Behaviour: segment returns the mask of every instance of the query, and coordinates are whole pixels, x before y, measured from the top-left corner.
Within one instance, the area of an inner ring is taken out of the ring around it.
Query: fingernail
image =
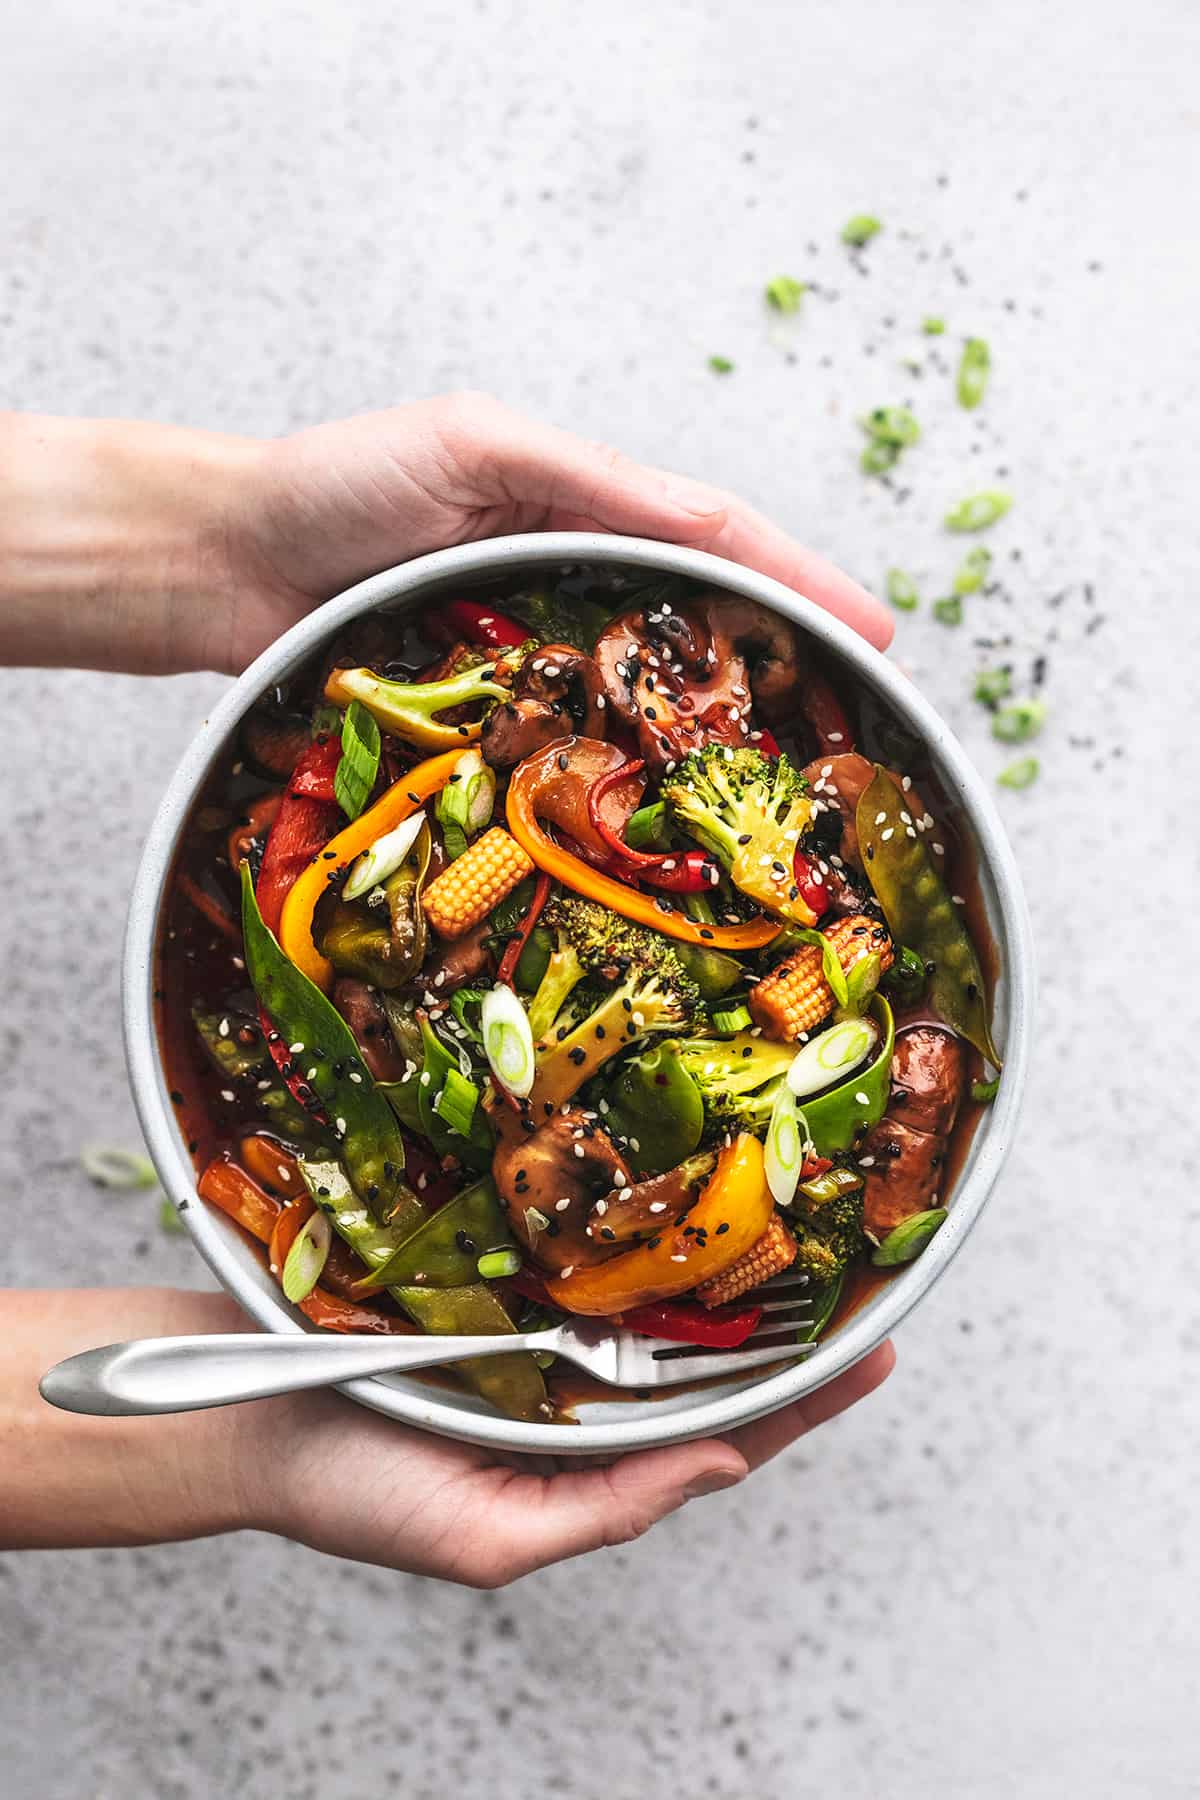
[[[712,518],[726,511],[726,504],[720,493],[699,483],[681,478],[672,477],[665,482],[665,495],[670,504],[696,517]]]
[[[730,1470],[714,1470],[695,1478],[684,1487],[684,1498],[689,1501],[738,1485],[744,1477]]]

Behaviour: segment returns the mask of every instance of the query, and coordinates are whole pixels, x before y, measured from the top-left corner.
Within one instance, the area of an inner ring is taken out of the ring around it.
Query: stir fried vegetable
[[[262,1246],[281,1292],[320,1330],[514,1335],[520,1326],[577,1314],[684,1344],[727,1349],[745,1342],[772,1303],[761,1284],[781,1275],[805,1283],[813,1304],[802,1342],[836,1329],[861,1291],[860,1271],[903,1269],[946,1217],[945,1170],[963,1099],[965,1131],[992,1090],[975,1052],[997,1066],[979,954],[928,847],[935,835],[910,781],[854,752],[855,736],[910,751],[873,702],[859,721],[855,695],[837,693],[785,619],[673,577],[652,581],[582,569],[502,599],[455,597],[414,622],[380,616],[267,701],[240,733],[247,761],[226,772],[232,831],[185,840],[178,877],[184,929],[165,945],[163,988],[193,1037],[176,1104],[210,1115],[193,1128],[202,1196]],[[455,1377],[494,1407],[521,1420],[556,1418],[557,1369],[520,1352],[456,1364]],[[901,408],[870,415],[871,439],[894,459],[916,430]],[[986,576],[986,554],[971,553],[971,580]]]

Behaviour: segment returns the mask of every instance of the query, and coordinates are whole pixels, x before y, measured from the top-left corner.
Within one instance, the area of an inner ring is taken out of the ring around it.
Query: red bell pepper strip
[[[528,641],[531,634],[522,624],[492,607],[478,602],[464,599],[453,601],[439,609],[441,618],[455,636],[475,645],[492,648],[506,648],[515,647]]]
[[[340,739],[330,737],[313,743],[302,755],[291,778],[267,840],[255,893],[263,919],[269,929],[277,934],[284,901],[298,877],[336,832],[342,815],[333,794],[334,775],[341,753]]]
[[[826,755],[850,751],[854,747],[852,731],[846,714],[831,685],[824,677],[809,668],[799,678],[799,705],[816,739],[819,754]]]
[[[588,790],[588,814],[591,825],[604,844],[648,885],[665,891],[689,894],[707,892],[718,882],[720,869],[711,853],[696,851],[641,852],[628,845],[600,814],[600,802],[611,787],[643,772],[644,761],[635,759],[600,776]],[[630,879],[619,867],[609,871],[619,879]]]
[[[687,1298],[646,1304],[613,1316],[612,1323],[618,1327],[673,1341],[713,1348],[736,1348],[743,1344],[756,1328],[762,1316],[761,1305],[709,1309]],[[525,1268],[505,1281],[505,1286],[535,1304],[554,1310],[554,1304],[541,1278],[530,1269]]]
[[[712,1348],[737,1348],[747,1340],[756,1328],[762,1316],[761,1305],[708,1310],[699,1302],[678,1298],[628,1309],[613,1318],[622,1328],[672,1341]]]
[[[497,976],[498,983],[511,987],[519,960],[549,896],[551,884],[549,876],[543,872],[539,872],[530,904],[516,932],[507,945],[499,965]]]
[[[797,847],[793,862],[794,878],[800,897],[818,919],[829,910],[830,896],[828,888],[814,858]]]

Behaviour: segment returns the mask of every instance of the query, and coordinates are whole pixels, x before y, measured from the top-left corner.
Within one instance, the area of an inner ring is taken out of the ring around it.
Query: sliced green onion
[[[804,1159],[807,1137],[802,1114],[796,1104],[796,1099],[786,1083],[781,1084],[776,1094],[766,1135],[764,1150],[764,1170],[768,1186],[775,1202],[781,1206],[788,1206],[794,1197]]]
[[[358,700],[351,702],[342,722],[341,739],[343,751],[334,775],[335,798],[350,819],[357,818],[362,811],[373,787],[378,772],[381,750],[381,739],[377,721]]]
[[[81,1151],[79,1161],[85,1173],[95,1185],[113,1191],[126,1191],[152,1188],[156,1185],[157,1177],[153,1166],[144,1155],[116,1147],[86,1147]]]
[[[711,1016],[713,1027],[723,1036],[731,1036],[741,1031],[751,1029],[754,1021],[748,1007],[741,1005],[733,1008],[714,1010]]]
[[[922,331],[928,336],[939,336],[945,332],[946,326],[943,316],[927,315],[922,322]]]
[[[882,970],[882,960],[878,951],[858,958],[846,976],[847,998],[844,1010],[855,1017],[865,1012],[881,978]]]
[[[712,372],[723,375],[734,371],[735,365],[731,360],[722,355],[714,354],[708,358],[708,367]]]
[[[666,811],[665,802],[658,801],[635,811],[628,820],[624,833],[625,841],[631,848],[640,850],[668,848],[664,828]]]
[[[992,552],[981,544],[972,548],[964,558],[953,578],[952,590],[956,595],[964,596],[977,592],[984,586],[992,560]]]
[[[956,626],[962,623],[963,617],[962,600],[957,594],[935,600],[932,609],[935,618],[943,624]]]
[[[485,1253],[478,1258],[477,1269],[481,1279],[500,1279],[517,1274],[522,1266],[522,1259],[515,1249],[507,1248],[501,1250]]]
[[[887,597],[891,605],[900,610],[910,611],[916,609],[919,603],[919,593],[913,580],[905,571],[894,567],[887,570],[886,587]]]
[[[1010,789],[1018,790],[1027,788],[1033,784],[1040,772],[1040,764],[1037,758],[1030,756],[1014,761],[998,774],[997,780],[1000,785]]]
[[[314,709],[311,730],[313,738],[334,736],[340,734],[342,723],[342,710],[331,703],[322,703]]]
[[[487,990],[464,987],[455,992],[449,1002],[452,1014],[466,1037],[476,1044],[482,1044],[482,1034],[476,1019],[468,1018],[467,1013],[468,1006],[473,1009],[480,1007]]]
[[[443,845],[451,862],[465,854],[467,847],[467,837],[462,827],[455,823],[448,821],[442,824]]]
[[[506,986],[496,986],[485,995],[481,1009],[481,1021],[484,1051],[493,1074],[500,1085],[518,1098],[527,1098],[532,1088],[535,1070],[533,1038],[527,1013],[514,992]]]
[[[306,1298],[317,1284],[329,1254],[332,1235],[330,1219],[319,1207],[309,1218],[299,1232],[286,1258],[280,1280],[285,1297],[294,1304]]]
[[[458,1071],[452,1068],[447,1071],[444,1084],[433,1104],[434,1110],[450,1130],[468,1138],[479,1097],[478,1089]]]
[[[947,1213],[945,1208],[935,1208],[914,1215],[903,1221],[886,1236],[873,1253],[871,1260],[876,1267],[896,1266],[912,1261],[920,1254],[945,1221]]]
[[[859,419],[860,427],[872,441],[880,441],[903,448],[914,444],[920,440],[920,427],[912,411],[904,406],[876,407]]]
[[[385,881],[401,866],[413,847],[426,821],[425,811],[418,811],[404,820],[392,831],[379,838],[355,860],[342,891],[342,898],[348,900],[357,899]]]
[[[1006,666],[977,671],[973,691],[973,698],[987,705],[995,705],[1011,692],[1011,671]]]
[[[990,351],[987,342],[979,338],[969,337],[964,344],[958,371],[956,389],[959,404],[964,408],[973,409],[981,403],[985,393],[990,371]]]
[[[800,1183],[798,1191],[815,1204],[821,1205],[864,1187],[864,1178],[861,1173],[843,1166],[837,1166]]]
[[[879,1028],[867,1017],[844,1019],[810,1041],[798,1051],[787,1072],[786,1085],[795,1096],[804,1097],[824,1089],[848,1074],[871,1054],[880,1038]]]
[[[785,275],[776,277],[766,284],[765,297],[767,304],[780,314],[795,314],[799,309],[807,284]]]
[[[851,217],[843,227],[841,235],[843,242],[853,247],[862,247],[882,230],[882,221],[871,215],[859,214]]]
[[[167,1235],[177,1235],[185,1232],[186,1228],[176,1206],[165,1196],[160,1203],[158,1219],[160,1229]]]
[[[995,523],[1009,511],[1013,503],[1011,495],[1001,490],[986,490],[968,497],[958,503],[945,515],[944,522],[946,529],[957,532],[973,532],[985,529]]]
[[[860,465],[863,472],[870,474],[883,474],[890,470],[899,459],[900,447],[894,443],[879,439],[872,439],[866,446],[861,454]]]
[[[974,1081],[971,1086],[970,1092],[972,1100],[981,1103],[990,1103],[997,1095],[1000,1085],[1000,1078],[996,1077],[987,1081]]]
[[[496,790],[495,775],[476,747],[463,753],[438,798],[437,816],[444,829],[448,826],[457,827],[465,849],[465,837],[476,833],[489,823],[493,815]]]
[[[1000,741],[1010,743],[1022,743],[1037,735],[1041,730],[1047,715],[1047,708],[1044,702],[1036,699],[1025,699],[1013,703],[997,711],[992,720],[992,735]]]

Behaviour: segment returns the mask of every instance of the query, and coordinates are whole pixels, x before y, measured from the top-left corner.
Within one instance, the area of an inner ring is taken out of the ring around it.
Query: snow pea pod
[[[346,1244],[372,1270],[386,1263],[412,1236],[427,1216],[418,1201],[414,1210],[407,1208],[403,1216],[382,1224],[372,1217],[352,1187],[341,1163],[333,1159],[319,1161],[302,1158],[298,1162],[301,1177],[315,1204],[328,1216],[333,1227]]]
[[[342,1238],[373,1272],[389,1262],[422,1231],[374,1223],[358,1201],[339,1162],[300,1161],[299,1168],[306,1187]],[[424,1332],[456,1335],[509,1334],[516,1330],[496,1291],[477,1279],[455,1286],[389,1285],[387,1290]],[[526,1419],[546,1419],[550,1411],[541,1371],[529,1353],[473,1360],[453,1365],[471,1388],[508,1416]],[[427,1221],[434,1223],[448,1208]]]
[[[511,1335],[517,1330],[496,1291],[484,1281],[458,1287],[429,1289],[421,1286],[396,1286],[389,1290],[424,1332],[445,1335]],[[519,1352],[492,1357],[466,1360],[450,1365],[473,1390],[510,1418],[545,1421],[552,1415],[541,1371],[530,1352]]]
[[[871,1063],[825,1094],[803,1103],[801,1109],[815,1153],[824,1157],[850,1149],[858,1136],[879,1121],[885,1112],[890,1092],[891,1064],[895,1038],[894,1016],[886,999],[876,992],[869,1009],[883,1031],[883,1041],[878,1054]]]
[[[242,863],[242,925],[247,972],[261,1004],[286,1043],[302,1069],[305,1080],[331,1120],[354,1189],[380,1222],[399,1219],[413,1229],[423,1216],[423,1208],[401,1179],[405,1158],[399,1123],[364,1065],[357,1042],[344,1019],[323,993],[287,958],[259,912],[248,862]]]
[[[975,947],[925,844],[906,815],[906,798],[886,770],[877,764],[875,776],[859,798],[855,823],[868,875],[895,940],[916,950],[929,972],[931,1002],[946,1023],[985,1055],[998,1069],[1002,1062],[992,1040],[983,976]]]
[[[472,1285],[478,1280],[478,1258],[492,1251],[513,1246],[515,1242],[491,1179],[474,1184],[438,1209],[387,1261],[377,1266],[363,1285],[363,1292],[382,1286],[406,1286],[419,1283],[422,1287],[439,1288]]]
[[[698,1087],[679,1059],[677,1043],[657,1044],[623,1064],[607,1093],[609,1110],[603,1123],[629,1143],[629,1160],[637,1176],[653,1176],[675,1167],[693,1153],[699,1144],[704,1126],[704,1106]]]

